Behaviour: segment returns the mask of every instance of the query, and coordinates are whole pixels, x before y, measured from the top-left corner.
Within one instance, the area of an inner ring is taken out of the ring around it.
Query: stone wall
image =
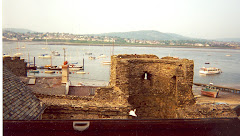
[[[54,105],[52,106],[48,106],[47,110],[46,108],[45,110],[43,116],[42,114],[42,119],[83,119],[131,119],[131,118],[128,114],[128,108],[124,107],[117,108],[111,107],[105,107],[87,106],[83,106],[75,107],[60,105]]]
[[[131,105],[129,105],[128,99],[128,95],[127,95],[121,91],[118,87],[113,87],[110,86],[106,87],[101,87],[96,89],[96,91],[95,95],[93,99],[93,102],[100,103],[101,103],[108,106],[109,105],[114,106],[112,105],[116,105],[118,107],[129,107],[129,112],[131,109]]]
[[[193,73],[194,64],[192,60],[185,59],[181,59],[170,57],[165,57],[161,59],[154,55],[115,55],[111,57],[112,61],[110,81],[110,85],[117,87],[128,96],[128,101],[137,111],[137,115],[141,118],[176,118],[177,115],[176,110],[179,107],[186,105],[190,105],[195,103],[194,98],[192,93]]]
[[[20,57],[3,57],[3,65],[4,65],[17,76],[27,76],[27,66],[26,68],[27,63],[23,61],[25,60],[24,59],[20,59]]]
[[[48,106],[43,115],[42,116],[43,119],[131,119],[132,117],[128,115],[129,112],[132,108],[129,104],[127,100],[126,96],[119,88],[115,87],[102,87],[96,89],[96,94],[93,96],[83,96],[61,95],[51,95],[39,94],[35,94],[44,104]]]

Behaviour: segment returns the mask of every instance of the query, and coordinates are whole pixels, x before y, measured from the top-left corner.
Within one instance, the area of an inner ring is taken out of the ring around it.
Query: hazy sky
[[[156,30],[162,32],[166,32],[180,34],[186,36],[211,39],[212,38],[240,38],[240,0],[141,0],[63,0],[2,0],[3,11],[2,12],[2,24],[3,28],[24,28],[41,32],[64,32],[82,34],[102,33],[111,32],[121,32],[143,30]]]

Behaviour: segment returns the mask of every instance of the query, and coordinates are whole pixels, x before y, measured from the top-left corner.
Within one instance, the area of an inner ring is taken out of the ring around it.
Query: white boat
[[[91,60],[96,59],[96,57],[90,56],[89,59]]]
[[[60,56],[60,52],[59,54],[58,51],[52,51],[52,54],[55,56]]]
[[[7,54],[3,54],[3,57],[9,57],[11,56]]]
[[[78,64],[78,62],[73,62],[69,64],[71,65],[75,66],[73,65]]]
[[[41,54],[41,55],[37,57],[41,58],[51,58],[51,56],[47,54]]]
[[[69,71],[76,71],[83,70],[83,67],[82,66],[78,66],[74,65],[70,64],[72,65],[69,65]]]
[[[90,52],[86,52],[85,55],[92,55],[92,53]]]
[[[102,64],[105,65],[111,65],[111,61],[103,61]]]
[[[106,55],[100,54],[101,55],[96,58],[106,58]]]
[[[22,53],[15,53],[14,55],[15,57],[19,57],[23,55]]]
[[[86,74],[86,72],[80,71],[75,73],[79,74]]]
[[[208,68],[202,67],[201,69],[200,67],[199,73],[202,74],[217,74],[222,73],[221,69],[213,67]]]
[[[51,74],[55,73],[55,71],[45,71],[45,73]]]

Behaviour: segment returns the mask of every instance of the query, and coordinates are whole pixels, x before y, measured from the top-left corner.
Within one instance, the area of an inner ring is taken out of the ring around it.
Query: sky
[[[123,32],[143,30],[154,30],[166,33],[174,33],[189,37],[210,39],[223,38],[240,38],[240,0],[2,0],[2,28],[23,28],[41,32],[54,32],[80,34],[93,34],[113,32]]]

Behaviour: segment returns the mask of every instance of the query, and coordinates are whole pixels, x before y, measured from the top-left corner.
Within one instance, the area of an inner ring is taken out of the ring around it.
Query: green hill
[[[124,38],[134,39],[145,40],[192,40],[192,38],[182,36],[177,34],[169,33],[163,33],[158,31],[152,30],[141,30],[143,31],[138,31],[124,32],[120,32],[106,33],[98,34],[96,35],[103,36],[110,36]]]
[[[28,29],[16,28],[4,28],[1,30],[5,31],[9,31],[17,33],[26,33],[31,32],[29,33],[34,33],[36,32]]]

